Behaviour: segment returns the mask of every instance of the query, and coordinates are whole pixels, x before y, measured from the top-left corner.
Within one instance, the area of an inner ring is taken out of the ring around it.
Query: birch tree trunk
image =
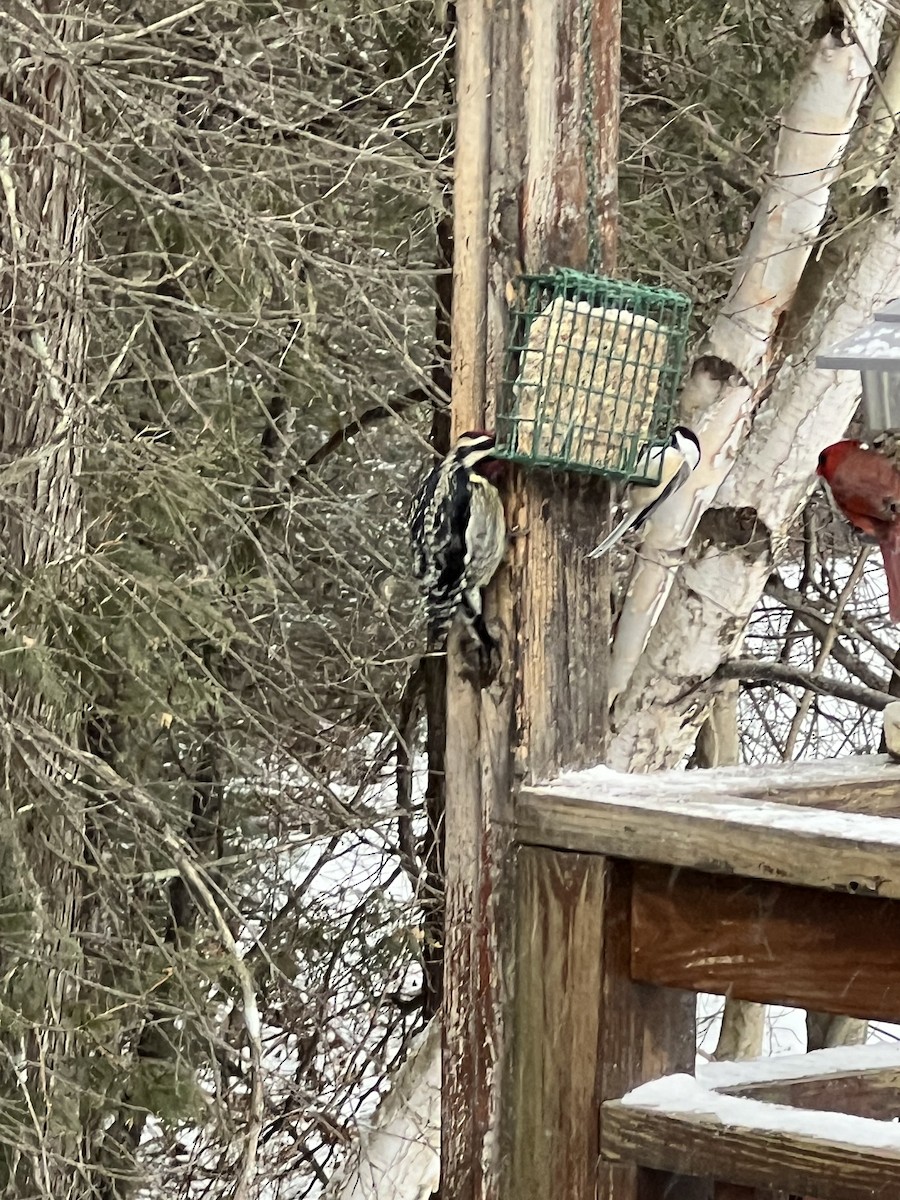
[[[873,307],[900,292],[900,207],[895,199],[885,214],[867,226],[864,244],[852,253],[828,292],[842,297],[829,316],[816,314],[810,324],[804,348],[784,362],[767,403],[742,449],[731,479],[701,526],[697,544],[673,578],[671,597],[617,707],[616,733],[611,742],[610,764],[618,769],[645,770],[675,766],[690,749],[716,687],[715,672],[739,648],[750,614],[785,543],[787,532],[810,492],[817,452],[843,435],[859,401],[859,382],[848,373],[839,374],[814,368],[815,346],[831,343],[861,325]]]
[[[78,151],[83,111],[79,84],[66,53],[81,31],[64,3],[46,3],[40,13],[14,1],[0,19],[0,54],[7,65],[0,80],[0,459],[7,470],[0,496],[4,549],[2,595],[4,659],[2,679],[3,761],[0,893],[5,926],[0,957],[7,986],[0,1090],[5,1116],[0,1134],[0,1180],[9,1193],[56,1198],[73,1195],[77,1188],[81,1117],[71,1012],[82,955],[77,932],[81,903],[84,815],[69,768],[26,735],[29,728],[44,727],[72,745],[78,735],[79,715],[60,679],[65,672],[67,617],[56,601],[62,590],[74,596],[84,543],[78,478],[81,449],[81,394],[85,357],[83,290],[85,211],[83,174]]]
[[[818,451],[843,433],[859,398],[853,377],[815,370],[810,356],[819,340],[830,341],[861,324],[874,301],[888,297],[896,286],[896,213],[867,227],[865,244],[850,259],[811,321],[800,352],[780,366],[771,395],[747,436],[755,406],[782,353],[779,330],[796,297],[862,101],[878,49],[884,12],[879,4],[863,0],[846,8],[845,26],[825,34],[783,117],[771,184],[762,199],[730,294],[708,337],[708,352],[696,361],[683,398],[683,416],[700,434],[705,458],[658,527],[652,523],[628,589],[613,648],[610,685],[614,709],[610,765],[628,771],[676,765],[692,746],[716,687],[710,683],[719,666],[739,648],[747,621],[793,521],[809,492]],[[699,523],[714,499],[719,508],[737,510]],[[821,315],[836,296],[843,296],[830,317]],[[700,525],[700,535],[690,553],[683,552]]]
[[[730,293],[708,335],[705,353],[697,359],[682,398],[682,420],[696,429],[703,447],[702,463],[665,511],[665,521],[650,523],[619,619],[611,662],[610,701],[629,691],[617,706],[613,724],[622,726],[622,714],[646,703],[634,684],[634,674],[678,575],[674,570],[705,512],[732,470],[766,379],[780,349],[778,334],[785,314],[790,309],[828,206],[831,185],[838,174],[878,50],[885,9],[875,0],[860,0],[847,6],[844,27],[831,29],[819,42],[792,101],[783,114],[770,183],[762,198]],[[631,764],[628,737],[614,757],[622,769],[643,769],[656,764],[641,757]],[[797,455],[802,471],[807,470],[808,457]],[[692,740],[700,722],[695,720],[688,731]]]

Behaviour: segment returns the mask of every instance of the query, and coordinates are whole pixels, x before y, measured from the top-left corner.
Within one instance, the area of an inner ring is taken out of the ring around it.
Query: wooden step
[[[895,1200],[900,1194],[900,1127],[894,1120],[900,1106],[900,1046],[851,1047],[742,1064],[718,1064],[698,1071],[698,1076],[672,1075],[644,1085],[618,1100],[601,1105],[601,1153],[606,1160],[628,1162],[663,1171],[726,1180],[734,1184],[815,1196],[822,1200]],[[853,1112],[876,1113],[875,1118],[835,1111],[842,1089]],[[808,1107],[825,1099],[828,1108]]]

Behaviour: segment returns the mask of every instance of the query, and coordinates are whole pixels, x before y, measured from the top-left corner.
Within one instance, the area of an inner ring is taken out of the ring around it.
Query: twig
[[[392,401],[388,401],[364,411],[361,415],[338,430],[317,450],[307,459],[303,465],[290,479],[290,486],[295,486],[313,469],[365,428],[389,417],[397,415],[416,405],[431,402],[432,398],[424,388],[417,388],[404,396]]]
[[[872,546],[863,546],[851,573],[838,598],[829,624],[821,643],[820,649],[812,670],[812,676],[818,676],[822,668],[830,655],[839,632],[843,612],[856,586],[864,571],[866,563],[872,550]],[[783,758],[788,761],[792,756],[800,730],[812,704],[813,692],[809,689],[801,699],[793,718],[783,752]]]
[[[766,594],[793,612],[817,638],[823,639],[829,627],[827,615],[810,600],[794,589],[790,588],[778,573],[769,576],[765,589]],[[886,683],[876,672],[862,662],[858,656],[838,642],[832,648],[831,657],[846,670],[857,677],[864,685],[875,690],[882,690]],[[863,626],[857,627],[845,613],[842,620],[848,632],[863,637],[891,668],[892,675],[897,676],[897,669],[893,666],[892,659],[884,644],[867,632]]]

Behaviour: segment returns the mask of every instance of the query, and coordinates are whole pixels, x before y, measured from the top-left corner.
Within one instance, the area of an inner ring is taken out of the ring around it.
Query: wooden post
[[[669,1035],[679,1039],[678,1067],[693,1049],[691,1012],[681,996],[643,1005],[660,1026],[657,1040],[632,1015],[639,1007],[627,973],[628,892],[610,892],[616,869],[603,858],[524,851],[519,871],[511,831],[515,790],[522,781],[546,779],[560,769],[603,760],[606,739],[610,583],[607,564],[584,560],[609,521],[608,488],[598,481],[536,471],[516,474],[507,492],[507,516],[515,537],[508,561],[488,596],[487,618],[502,636],[503,667],[493,684],[479,691],[462,670],[457,644],[452,637],[448,657],[444,1065],[442,1101],[442,1200],[542,1200],[549,1195],[593,1200],[597,1179],[599,1101],[634,1082],[648,1062],[662,1070],[673,1063]],[[586,0],[458,0],[458,22],[452,350],[454,432],[493,425],[500,395],[508,328],[508,301],[517,275],[559,266],[586,267],[593,233],[611,267],[614,245],[620,0],[592,0],[592,30],[585,29]],[[629,1167],[601,1185],[603,1199],[637,1200],[639,1175]],[[585,72],[585,47],[594,59]]]

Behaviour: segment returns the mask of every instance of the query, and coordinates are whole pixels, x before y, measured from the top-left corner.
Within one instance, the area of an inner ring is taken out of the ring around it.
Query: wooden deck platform
[[[786,1193],[828,1200],[897,1200],[900,1189],[900,1057],[823,1074],[820,1059],[794,1065],[789,1079],[757,1066],[757,1078],[718,1085],[704,1072],[694,1079],[694,992],[710,992],[838,1014],[900,1021],[900,766],[883,756],[801,764],[626,776],[598,767],[520,791],[513,818],[516,853],[515,971],[510,1026],[515,1121],[509,1195],[528,1200],[559,1194],[578,1200],[702,1200]]]
[[[599,768],[573,773],[546,784],[522,789],[515,811],[516,837],[523,844],[590,853],[814,887],[900,898],[900,765],[883,755],[809,763],[630,776]]]

